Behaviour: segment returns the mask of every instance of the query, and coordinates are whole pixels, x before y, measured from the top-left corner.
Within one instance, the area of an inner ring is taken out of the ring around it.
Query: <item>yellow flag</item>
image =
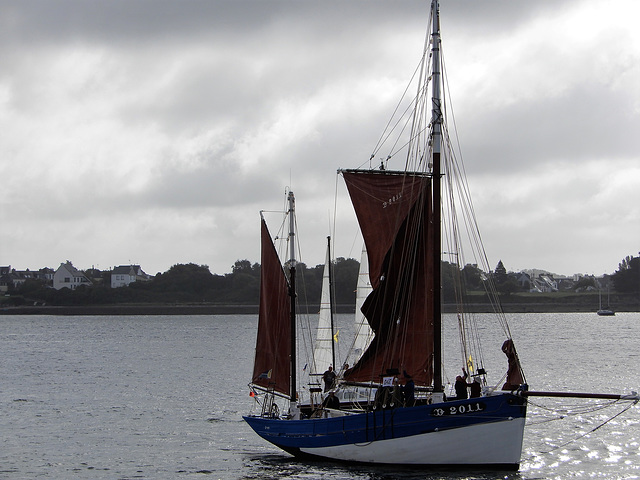
[[[472,356],[470,354],[469,357],[467,361],[467,365],[469,372],[473,372],[474,371],[473,364]]]
[[[333,337],[333,338],[336,343],[338,342],[338,338],[339,330],[337,330]]]

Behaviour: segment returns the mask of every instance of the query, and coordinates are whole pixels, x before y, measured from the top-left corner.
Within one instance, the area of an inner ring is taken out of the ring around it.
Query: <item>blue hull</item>
[[[518,467],[526,409],[526,399],[508,393],[498,395],[406,408],[399,408],[346,415],[335,418],[326,418],[291,420],[245,416],[245,420],[259,436],[293,455],[341,459],[341,454],[334,454],[333,447],[368,446],[377,443],[393,448],[397,445],[402,445],[402,453],[410,447],[410,442],[414,436],[417,444],[431,448],[435,438],[457,443],[456,431],[463,439],[467,430],[481,433],[478,438],[494,434],[498,436],[515,435],[514,442],[520,442],[517,458],[504,462],[491,460],[502,457],[483,453],[479,458],[487,458],[487,463],[507,464]],[[440,464],[439,459],[424,458],[424,464]],[[503,429],[499,425],[516,424],[523,426],[519,428]],[[373,461],[381,463],[397,463],[376,457]],[[343,460],[360,461],[358,456],[349,456]],[[464,450],[457,450],[457,455],[464,458]],[[476,448],[477,437],[470,448]],[[492,438],[486,438],[485,442],[493,442]],[[407,463],[423,463],[412,460]],[[472,463],[485,463],[480,460]]]

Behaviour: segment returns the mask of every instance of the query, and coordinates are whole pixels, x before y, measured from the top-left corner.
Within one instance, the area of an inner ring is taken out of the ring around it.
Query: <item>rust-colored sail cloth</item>
[[[252,383],[267,388],[272,388],[286,395],[290,395],[290,365],[291,345],[290,338],[291,334],[290,315],[289,285],[267,227],[263,218],[261,229],[261,277],[259,319],[254,367]]]
[[[372,171],[342,171],[362,231],[369,258],[369,272],[373,290],[364,303],[362,310],[375,334],[374,340],[353,368],[346,372],[345,379],[351,381],[378,382],[391,372],[408,373],[418,385],[430,385],[433,375],[433,323],[430,312],[433,300],[433,244],[430,223],[432,217],[431,180],[428,176]]]
[[[506,381],[501,390],[514,390],[524,383],[524,380],[521,367],[517,353],[512,339],[507,339],[502,346],[502,350],[508,358],[508,369],[506,377]]]

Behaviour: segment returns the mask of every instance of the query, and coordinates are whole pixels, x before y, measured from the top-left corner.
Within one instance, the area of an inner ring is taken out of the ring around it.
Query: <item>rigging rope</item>
[[[453,294],[457,304],[462,305],[469,302],[462,270],[468,264],[464,250],[469,249],[474,264],[488,274],[482,283],[486,294],[492,301],[492,308],[504,335],[508,339],[513,338],[499,302],[499,295],[491,274],[491,269],[481,238],[466,176],[456,124],[450,99],[448,78],[441,44],[439,44],[443,93],[440,106],[442,118],[442,172],[444,185],[441,194],[442,213],[443,247],[450,253],[443,253],[443,261],[445,257],[453,267],[449,269],[455,274]],[[433,78],[432,62],[428,61],[432,54],[430,50],[431,32],[427,32],[424,48],[418,65],[414,70],[410,80],[372,152],[369,162],[378,155],[383,147],[387,149],[386,163],[406,149],[405,170],[429,172],[432,166],[424,161],[431,154],[433,147],[430,134],[433,124],[431,109],[431,99],[428,91]],[[476,374],[478,369],[484,369],[483,353],[479,337],[478,317],[467,312],[466,306],[458,311],[458,333],[461,341],[460,352],[462,366],[472,365]],[[414,82],[418,82],[414,98],[408,98],[408,90]],[[449,132],[448,121],[450,117],[453,132]],[[406,336],[399,339],[402,343],[407,341]],[[451,138],[454,134],[455,147]],[[468,239],[463,240],[465,232]],[[407,104],[406,108],[402,108],[403,103]],[[394,308],[390,311],[403,310]]]
[[[558,445],[547,451],[536,454],[532,454],[526,459],[530,459],[536,456],[541,455],[549,454],[574,442],[575,442],[596,431],[624,413],[637,404],[639,400],[634,400],[622,410],[585,433],[581,434],[574,438],[567,441],[562,444]],[[619,402],[619,400],[617,400],[608,405],[599,408],[594,411],[611,406]]]

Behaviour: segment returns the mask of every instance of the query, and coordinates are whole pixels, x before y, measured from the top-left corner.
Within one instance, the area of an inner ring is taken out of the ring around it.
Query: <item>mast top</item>
[[[295,253],[295,197],[293,192],[289,191],[287,199],[289,206],[288,212],[289,218],[289,234],[288,238],[289,244],[289,264],[290,268],[295,268],[297,263]]]
[[[439,13],[439,4],[438,0],[432,0],[432,19],[431,42],[432,64],[432,79],[433,83],[432,98],[432,140],[434,153],[440,153],[441,149],[442,113],[441,104],[441,88],[440,84],[441,80],[440,61],[440,36]]]

